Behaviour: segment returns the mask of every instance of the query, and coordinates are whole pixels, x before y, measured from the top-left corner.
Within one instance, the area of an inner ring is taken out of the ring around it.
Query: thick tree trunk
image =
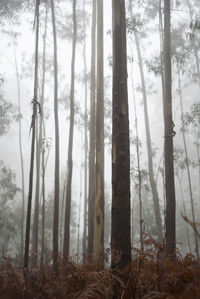
[[[96,40],[96,0],[93,0],[93,4],[92,27],[92,37],[91,70],[90,102],[90,133],[89,156],[89,186],[88,209],[88,251],[89,257],[93,254],[93,250],[94,228],[94,212],[95,192],[95,182],[96,184],[95,175],[95,79],[96,75],[95,68],[96,62],[95,64],[96,57],[95,52],[96,54],[95,38]],[[85,244],[84,237],[83,239],[84,243],[83,245]],[[84,251],[84,245],[83,247],[83,253]]]
[[[96,265],[102,268],[104,263],[103,255],[104,247],[104,70],[103,63],[104,59],[103,50],[103,0],[97,0],[97,99],[96,122],[96,189],[94,226],[94,258]]]
[[[140,48],[138,36],[136,31],[134,31],[134,35],[135,39],[137,52],[138,56],[140,73],[141,77],[142,89],[143,98],[144,110],[145,123],[146,137],[147,144],[148,162],[149,176],[151,189],[152,191],[154,206],[155,218],[156,216],[157,233],[159,242],[163,242],[163,232],[161,216],[160,209],[158,193],[156,184],[154,176],[153,163],[153,157],[152,152],[151,139],[149,123],[148,108],[147,103],[146,86],[144,77],[143,64]]]
[[[175,253],[176,243],[176,236],[175,221],[176,215],[175,204],[176,206],[175,197],[174,174],[173,148],[173,139],[174,133],[173,129],[174,125],[172,118],[172,90],[171,67],[171,35],[170,28],[171,30],[170,20],[171,16],[170,11],[170,0],[164,0],[164,82],[164,132],[164,143],[165,165],[165,175],[166,197],[166,254],[172,257]]]
[[[36,3],[36,32],[35,53],[35,61],[34,82],[34,97],[32,103],[33,101],[33,111],[31,127],[32,131],[31,152],[30,170],[29,175],[29,183],[28,202],[27,209],[26,228],[25,244],[24,263],[24,268],[28,269],[29,255],[30,233],[31,215],[32,197],[33,181],[34,163],[35,141],[35,123],[37,114],[37,110],[38,88],[38,57],[39,35],[39,0],[37,0]]]
[[[54,6],[54,2],[55,1],[51,0],[52,22],[53,34],[54,56],[54,109],[55,131],[55,167],[54,196],[54,208],[53,229],[53,272],[56,273],[58,272],[58,241],[59,219],[59,129],[58,108],[58,81],[57,60],[57,45],[56,28],[55,17]]]
[[[63,250],[63,262],[65,266],[68,261],[69,256],[70,238],[70,223],[71,201],[71,191],[72,179],[73,163],[72,159],[73,147],[74,123],[74,95],[75,73],[75,64],[76,44],[77,34],[76,13],[76,0],[74,0],[73,3],[73,37],[72,50],[71,71],[71,80],[70,101],[70,120],[69,133],[68,154],[68,166],[67,164],[68,172],[67,180],[66,193],[65,215],[64,235]]]
[[[112,0],[113,14],[113,114],[112,155],[112,213],[111,236],[112,262],[112,268],[123,268],[131,262],[131,252],[130,229],[130,160],[129,137],[129,126],[128,105],[127,82],[127,68],[126,45],[126,28],[125,5],[125,1],[119,0]]]

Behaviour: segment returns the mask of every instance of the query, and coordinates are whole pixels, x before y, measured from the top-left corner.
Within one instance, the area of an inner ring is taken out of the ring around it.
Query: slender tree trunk
[[[164,79],[165,83],[164,88],[164,136],[165,138],[164,143],[165,165],[165,175],[166,197],[166,254],[169,256],[174,256],[175,252],[176,244],[176,231],[175,222],[176,215],[175,204],[176,206],[175,199],[174,172],[173,149],[173,138],[174,134],[173,129],[174,126],[172,118],[172,91],[171,68],[171,24],[170,20],[171,16],[170,11],[170,0],[164,0]]]
[[[95,182],[96,184],[95,175],[95,80],[96,74],[95,70],[96,50],[95,42],[96,38],[96,0],[93,0],[93,4],[92,25],[92,47],[91,52],[92,50],[91,57],[91,75],[90,98],[90,133],[89,156],[89,186],[88,209],[88,253],[90,258],[93,253],[93,249],[94,229],[94,213],[95,191]],[[83,245],[86,243],[85,242],[85,238],[83,238]],[[83,253],[85,248],[86,247],[83,246]]]
[[[181,114],[182,132],[183,141],[185,156],[185,161],[187,172],[189,188],[190,200],[191,204],[192,218],[193,223],[197,222],[196,221],[195,219],[194,202],[192,188],[191,177],[189,164],[188,153],[187,144],[186,142],[185,129],[183,117],[184,113],[183,106],[182,92],[180,76],[180,71],[179,74],[179,92],[180,98]],[[195,249],[197,257],[199,257],[198,239],[197,235],[194,230],[195,245]]]
[[[64,178],[64,183],[62,197],[61,212],[60,228],[60,252],[62,251],[63,245],[63,231],[64,221],[65,203],[66,191],[66,187],[67,179],[68,171],[66,171],[66,174]]]
[[[78,224],[77,239],[77,262],[78,264],[80,249],[80,225],[81,209],[82,193],[82,167],[80,167],[80,188],[79,203],[78,208],[79,206],[78,211]]]
[[[36,180],[35,199],[34,215],[33,220],[33,225],[32,248],[32,257],[31,264],[32,268],[38,267],[37,266],[38,244],[38,228],[39,210],[39,203],[40,183],[40,161],[41,135],[39,138],[38,133],[38,122],[42,123],[40,122],[42,121],[38,119],[38,115],[37,114],[36,121]],[[41,101],[40,104],[41,106]]]
[[[74,0],[73,3],[73,37],[72,50],[71,71],[71,80],[70,101],[70,119],[69,134],[68,155],[68,166],[67,164],[68,172],[67,181],[66,194],[65,215],[64,235],[63,250],[63,262],[65,266],[68,261],[69,256],[70,236],[70,223],[71,201],[71,191],[72,179],[73,163],[72,158],[73,146],[74,124],[74,95],[75,73],[75,64],[76,44],[77,34],[76,13],[76,0]]]
[[[41,250],[41,260],[40,264],[41,270],[43,267],[44,258],[45,242],[45,151],[44,146],[43,144],[42,155],[42,233]]]
[[[148,108],[147,104],[146,85],[144,77],[143,64],[138,36],[136,31],[134,31],[134,35],[135,39],[137,52],[138,56],[140,73],[141,77],[142,89],[143,98],[144,110],[145,123],[146,137],[147,144],[148,160],[149,177],[153,198],[154,206],[155,218],[156,216],[157,233],[159,242],[163,242],[163,230],[161,217],[159,201],[158,193],[156,184],[154,176],[153,161],[150,130],[149,123]]]
[[[24,263],[24,268],[28,269],[29,257],[30,234],[31,215],[32,197],[33,182],[34,162],[35,140],[35,123],[37,114],[37,110],[38,88],[38,57],[39,35],[39,0],[37,0],[36,3],[36,31],[35,52],[35,61],[34,82],[34,97],[32,102],[33,104],[33,111],[31,127],[32,131],[31,152],[30,168],[29,177],[29,183],[28,202],[27,209],[26,228],[25,244]]]
[[[96,189],[94,226],[94,257],[96,265],[103,268],[104,262],[103,256],[104,250],[104,68],[103,63],[104,59],[103,50],[103,0],[97,0],[97,100],[96,123]]]
[[[58,81],[57,60],[57,45],[56,28],[55,17],[54,6],[54,2],[55,1],[51,0],[52,21],[53,35],[54,57],[54,108],[55,130],[55,178],[54,185],[55,183],[54,190],[54,208],[53,229],[53,272],[56,273],[58,272],[58,242],[59,220],[59,129],[58,108]]]
[[[161,77],[162,90],[163,102],[163,108],[164,106],[164,74],[163,59],[163,55],[164,41],[164,37],[163,22],[161,6],[162,6],[162,0],[159,0],[159,30],[160,46],[160,57]],[[163,118],[164,116],[164,109],[163,111]]]
[[[21,119],[22,121],[21,106],[21,92],[20,79],[18,67],[16,50],[15,43],[14,34],[11,26],[12,41],[14,56],[14,60],[16,73],[17,87],[18,110],[18,122],[19,128],[18,126],[19,140],[19,147],[20,157],[21,175],[22,193],[22,197],[21,216],[21,256],[23,260],[24,248],[24,214],[25,194],[24,175],[24,163],[23,159],[22,140],[22,124]]]
[[[45,137],[44,116],[44,100],[45,88],[46,68],[46,43],[47,31],[48,11],[48,3],[46,3],[46,7],[45,24],[43,39],[43,55],[42,62],[43,60],[42,71],[42,83],[41,104],[41,114],[40,123],[41,127],[40,130],[41,137],[38,138],[41,140],[42,156],[42,231],[41,252],[41,258],[40,265],[42,270],[43,266],[44,257],[45,239]]]
[[[84,179],[84,215],[83,234],[83,253],[87,252],[86,251],[86,240],[87,222],[87,208],[88,194],[87,190],[88,186],[88,161],[87,156],[88,158],[88,131],[87,133],[88,127],[87,129],[88,125],[87,104],[87,94],[88,96],[87,87],[87,73],[86,54],[86,33],[85,6],[85,0],[84,1],[84,39],[83,52],[84,70],[84,74],[85,94],[85,111],[84,124],[85,144],[85,150],[84,165],[85,163],[84,172],[85,170]]]
[[[125,1],[119,0],[112,0],[113,14],[113,114],[112,118],[113,122],[112,147],[112,213],[111,236],[112,262],[112,268],[117,268],[121,269],[131,262],[131,252],[130,229],[130,160],[129,137],[129,127],[128,104],[127,81],[127,68],[126,45],[126,28],[125,5]]]

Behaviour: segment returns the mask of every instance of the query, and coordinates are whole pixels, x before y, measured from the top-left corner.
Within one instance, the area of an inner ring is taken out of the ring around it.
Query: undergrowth
[[[0,299],[19,299],[23,298],[46,299],[80,298],[78,299],[103,298],[107,299],[114,298],[128,299],[131,298],[156,299],[200,299],[200,263],[193,255],[187,254],[184,258],[177,250],[175,259],[167,259],[164,254],[165,250],[163,246],[157,243],[152,239],[147,239],[145,244],[147,248],[144,252],[133,248],[133,255],[134,257],[130,266],[122,272],[113,271],[109,268],[104,270],[98,271],[95,267],[88,263],[82,265],[71,262],[64,269],[60,266],[59,273],[56,277],[52,272],[52,266],[45,266],[42,271],[35,269],[28,272],[24,272],[23,268],[15,266],[9,260],[1,267],[0,274]]]

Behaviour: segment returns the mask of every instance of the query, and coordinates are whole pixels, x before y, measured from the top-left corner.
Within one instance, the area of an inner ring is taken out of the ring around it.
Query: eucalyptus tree
[[[56,274],[58,271],[58,241],[59,219],[59,129],[58,108],[58,80],[57,59],[57,43],[56,26],[55,13],[54,6],[54,2],[55,1],[51,0],[52,25],[53,33],[53,37],[54,59],[54,110],[55,132],[55,163],[54,184],[54,207],[53,228],[53,270]]]
[[[101,267],[103,267],[104,259],[103,261],[104,241],[104,69],[104,65],[103,38],[103,0],[97,0],[97,98],[96,121],[96,196],[95,200],[94,221],[94,253],[95,263]]]
[[[33,107],[33,112],[31,126],[32,131],[31,150],[30,166],[29,179],[28,203],[27,207],[26,226],[25,246],[24,259],[24,268],[28,268],[29,256],[30,231],[31,217],[32,196],[33,182],[34,163],[35,149],[35,126],[37,113],[38,97],[38,58],[39,36],[39,11],[40,1],[38,0],[36,2],[36,8],[35,19],[36,17],[35,23],[36,27],[35,54],[35,60],[34,81],[34,96],[32,101]]]
[[[48,13],[48,2],[46,2],[45,11],[44,33],[43,36],[43,45],[42,66],[42,81],[41,102],[41,109],[40,126],[39,135],[40,133],[39,139],[41,143],[42,157],[42,209],[42,226],[41,255],[41,259],[40,263],[41,269],[43,266],[44,255],[45,245],[45,169],[45,150],[46,144],[45,140],[46,136],[45,132],[44,115],[44,101],[45,93],[46,73],[46,47],[47,33]]]
[[[96,182],[95,177],[95,125],[95,81],[96,73],[95,69],[96,61],[96,0],[93,0],[92,17],[92,28],[91,37],[92,41],[91,58],[91,71],[90,94],[90,125],[89,129],[90,131],[89,136],[90,134],[89,153],[89,186],[88,207],[88,253],[90,257],[93,253],[94,228],[94,213],[95,191],[95,186]],[[83,237],[83,239],[85,245],[85,240]],[[83,247],[84,250],[84,245]]]
[[[170,0],[164,0],[164,47],[163,51],[164,57],[164,146],[165,168],[165,176],[166,198],[166,253],[168,256],[172,256],[175,254],[176,242],[176,204],[175,196],[174,173],[173,148],[174,126],[172,115],[172,89],[171,66],[171,23]]]
[[[71,78],[70,99],[70,118],[69,135],[68,152],[67,169],[68,173],[67,178],[66,193],[65,214],[64,234],[63,249],[63,260],[64,266],[68,260],[69,256],[70,236],[70,222],[71,200],[71,190],[72,180],[73,162],[72,158],[73,146],[74,124],[74,103],[75,69],[75,59],[76,51],[77,31],[76,10],[76,0],[74,0],[73,3],[73,36],[72,49],[71,70]]]
[[[85,108],[84,115],[84,137],[85,141],[84,152],[84,214],[83,233],[82,246],[84,255],[86,252],[86,246],[87,226],[87,222],[88,192],[88,121],[87,104],[88,92],[87,75],[87,71],[86,50],[86,5],[85,0],[84,0],[83,5],[84,3],[83,12],[83,32],[84,36],[83,45],[83,52],[84,72],[84,103],[84,110]]]
[[[127,79],[126,30],[125,1],[117,0],[112,0],[113,14],[113,26],[112,30],[113,34],[113,112],[112,121],[113,125],[112,130],[112,213],[111,236],[112,264],[112,268],[117,268],[121,269],[131,262],[131,251],[130,228],[130,160],[129,137],[129,127],[128,104]]]

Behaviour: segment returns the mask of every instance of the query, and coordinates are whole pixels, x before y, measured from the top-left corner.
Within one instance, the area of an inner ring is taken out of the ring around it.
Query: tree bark
[[[27,209],[26,228],[25,244],[24,263],[24,268],[28,269],[29,257],[30,234],[31,214],[32,199],[33,179],[34,165],[35,143],[35,123],[37,114],[37,110],[38,88],[38,57],[39,35],[39,0],[37,0],[36,3],[36,31],[35,52],[35,60],[34,81],[34,97],[32,102],[33,104],[33,111],[31,127],[32,131],[31,152],[30,168],[29,177],[29,183],[28,202]]]
[[[126,45],[126,28],[125,5],[125,1],[119,0],[112,0],[113,14],[113,94],[112,139],[112,213],[111,236],[112,262],[112,268],[117,268],[121,269],[131,262],[131,252],[130,229],[130,160],[129,137],[128,97],[127,88],[127,68]]]
[[[97,99],[96,122],[96,191],[94,219],[94,258],[95,264],[101,268],[103,268],[104,262],[103,256],[104,246],[104,68],[103,63],[104,59],[103,50],[103,0],[98,0],[97,3]]]
[[[54,191],[54,208],[53,229],[53,272],[56,273],[58,272],[58,241],[59,219],[59,129],[58,108],[58,80],[57,59],[57,45],[56,26],[55,15],[54,6],[54,2],[55,1],[51,0],[52,21],[53,35],[54,57],[54,110],[55,132],[55,164]]]
[[[71,80],[70,101],[70,120],[69,133],[68,154],[68,166],[67,164],[68,172],[67,181],[66,194],[65,215],[64,235],[63,250],[63,262],[65,266],[68,261],[69,257],[70,237],[70,223],[71,201],[71,189],[72,181],[73,163],[72,159],[73,147],[74,124],[74,95],[75,73],[75,64],[76,44],[77,34],[76,13],[76,0],[74,0],[73,3],[73,37],[72,50],[71,71]]]
[[[165,167],[165,175],[166,197],[166,254],[173,257],[175,255],[176,241],[176,230],[175,225],[176,221],[176,206],[175,197],[174,174],[173,147],[174,125],[172,118],[172,90],[171,67],[171,24],[170,17],[171,19],[170,6],[170,0],[164,0],[164,145]]]
[[[88,252],[89,258],[93,253],[93,249],[94,229],[94,213],[95,191],[95,185],[96,181],[95,176],[95,79],[96,75],[95,68],[96,54],[95,56],[96,50],[95,42],[96,38],[96,0],[93,0],[93,4],[92,25],[92,47],[91,52],[92,50],[91,57],[91,75],[90,98],[90,133],[89,156],[89,186],[88,209]],[[85,247],[83,246],[83,253]],[[85,243],[84,239],[83,237],[84,245]]]

